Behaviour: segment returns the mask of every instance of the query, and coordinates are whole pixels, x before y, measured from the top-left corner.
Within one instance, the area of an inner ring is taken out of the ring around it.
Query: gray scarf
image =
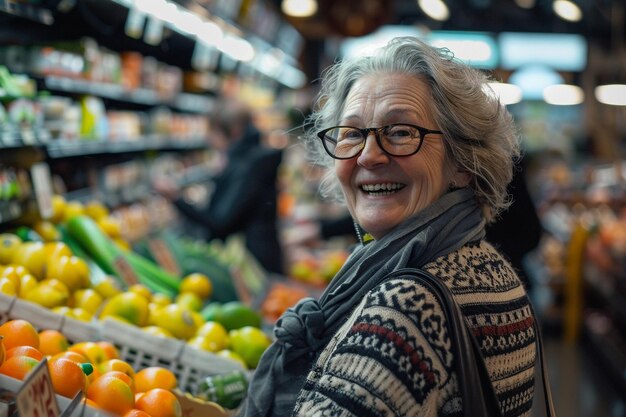
[[[276,340],[265,352],[251,382],[246,400],[240,416],[246,417],[285,416],[291,415],[298,394],[315,358],[345,321],[355,306],[392,271],[405,267],[419,267],[484,236],[484,220],[470,188],[463,188],[448,193],[415,216],[405,221],[382,238],[360,247],[353,252],[319,299],[305,298],[284,313],[275,325],[274,333]]]

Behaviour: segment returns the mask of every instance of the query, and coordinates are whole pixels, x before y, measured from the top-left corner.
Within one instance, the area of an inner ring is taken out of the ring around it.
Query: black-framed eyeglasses
[[[399,157],[412,155],[418,152],[422,145],[424,137],[428,134],[443,134],[438,130],[433,130],[410,124],[393,124],[376,128],[358,128],[350,126],[337,126],[322,130],[316,134],[321,139],[326,152],[335,159],[350,159],[356,157],[364,149],[366,140],[370,133],[373,133],[380,148],[389,155]]]

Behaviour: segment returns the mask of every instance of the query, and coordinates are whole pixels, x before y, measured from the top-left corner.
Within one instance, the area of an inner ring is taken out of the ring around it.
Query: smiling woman
[[[454,58],[447,49],[438,49],[413,38],[396,38],[372,56],[341,61],[326,71],[308,134],[311,158],[328,167],[323,192],[343,198],[355,223],[372,237],[361,242],[318,300],[304,299],[284,314],[275,325],[277,340],[266,352],[255,373],[243,411],[244,416],[292,415],[299,416],[431,416],[468,415],[463,406],[448,322],[435,294],[400,270],[407,267],[425,269],[449,288],[479,346],[503,416],[529,416],[532,403],[535,356],[534,318],[525,289],[511,264],[485,238],[485,226],[510,204],[505,190],[512,177],[512,165],[520,150],[512,117],[486,86],[490,78]]]

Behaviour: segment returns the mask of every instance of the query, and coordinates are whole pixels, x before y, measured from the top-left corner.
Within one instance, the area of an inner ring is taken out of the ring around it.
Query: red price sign
[[[56,399],[47,365],[47,360],[43,359],[29,374],[23,385],[17,394],[16,401],[19,417],[58,417],[60,414],[60,409]]]

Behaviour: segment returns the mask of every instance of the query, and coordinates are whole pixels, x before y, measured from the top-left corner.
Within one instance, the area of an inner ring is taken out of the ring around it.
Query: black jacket
[[[248,126],[244,137],[234,143],[228,151],[228,163],[222,173],[214,179],[214,190],[207,209],[199,209],[179,198],[174,202],[180,211],[190,219],[204,225],[207,230],[207,239],[224,239],[233,234],[242,232],[245,237],[246,246],[268,272],[283,274],[282,252],[278,237],[277,220],[277,181],[278,169],[282,159],[282,151],[263,147],[260,143],[260,133],[252,126]]]

